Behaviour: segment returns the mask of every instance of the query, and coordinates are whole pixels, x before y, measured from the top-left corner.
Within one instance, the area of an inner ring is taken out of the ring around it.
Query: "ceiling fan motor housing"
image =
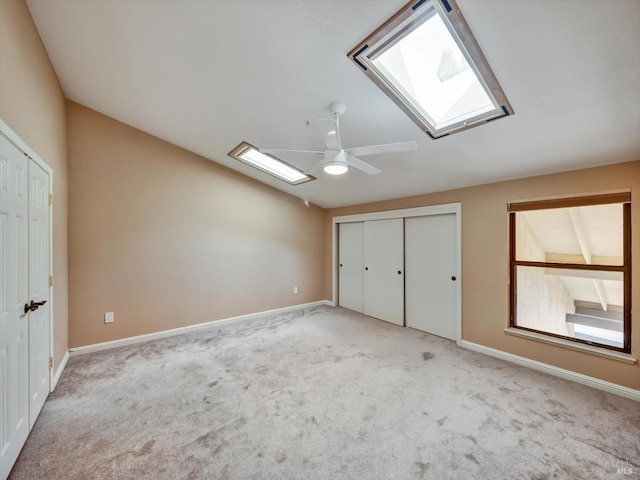
[[[343,103],[339,101],[333,101],[335,102],[331,102],[330,107],[329,105],[330,111],[335,115],[339,115],[337,116],[344,114],[346,110],[346,105]]]

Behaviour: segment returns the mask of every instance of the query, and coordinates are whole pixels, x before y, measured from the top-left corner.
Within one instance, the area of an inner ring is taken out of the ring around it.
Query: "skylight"
[[[458,9],[453,0],[417,0],[403,9],[359,45],[349,54],[350,58],[425,131],[434,139],[514,113]]]
[[[305,174],[272,155],[262,153],[255,147],[246,142],[242,142],[228,154],[229,156],[261,170],[286,182],[293,185],[297,185],[316,179],[313,177]]]

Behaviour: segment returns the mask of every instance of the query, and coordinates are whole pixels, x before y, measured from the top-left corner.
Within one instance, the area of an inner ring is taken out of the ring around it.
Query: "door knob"
[[[365,267],[365,270],[368,271],[368,267]]]
[[[456,281],[457,280],[456,276],[452,276],[451,279],[452,281]]]
[[[31,300],[30,304],[25,303],[24,306],[24,313],[26,314],[30,311],[34,311],[45,304],[46,304],[46,300],[39,302],[35,302]]]
[[[344,265],[341,263],[338,265],[341,267]]]
[[[401,270],[399,270],[397,271],[398,275],[401,275],[402,271],[401,273]]]

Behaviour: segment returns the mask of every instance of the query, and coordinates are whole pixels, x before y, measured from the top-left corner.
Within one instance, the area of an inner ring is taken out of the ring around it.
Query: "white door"
[[[7,477],[30,431],[29,415],[29,316],[24,313],[24,305],[28,300],[28,158],[0,134],[0,475],[3,479]]]
[[[29,165],[29,301],[42,305],[28,313],[29,334],[30,427],[32,427],[49,393],[49,356],[50,334],[49,311],[50,307],[49,288],[50,249],[49,208],[49,174],[31,159]]]
[[[364,286],[364,314],[399,325],[404,325],[404,268],[403,237],[403,218],[369,221],[364,222],[364,261],[365,265]]]
[[[339,306],[360,312],[364,312],[364,222],[355,222],[353,223],[343,223],[339,225],[339,280]]]
[[[49,393],[50,319],[50,298],[49,281],[50,267],[49,174],[0,133],[0,478],[6,479]]]
[[[456,214],[444,214],[419,217],[405,218],[405,235],[406,281],[405,304],[407,326],[453,340],[457,340],[457,252]]]

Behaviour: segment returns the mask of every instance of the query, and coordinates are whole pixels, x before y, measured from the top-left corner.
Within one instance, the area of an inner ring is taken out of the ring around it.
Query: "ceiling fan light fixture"
[[[332,151],[330,150],[325,152],[324,161],[324,172],[331,175],[341,175],[347,172],[348,170],[347,158],[345,153],[343,150],[339,151]]]
[[[337,162],[331,162],[329,163],[325,163],[324,168],[324,172],[328,174],[335,175],[340,175],[346,173],[348,170],[348,166]]]

